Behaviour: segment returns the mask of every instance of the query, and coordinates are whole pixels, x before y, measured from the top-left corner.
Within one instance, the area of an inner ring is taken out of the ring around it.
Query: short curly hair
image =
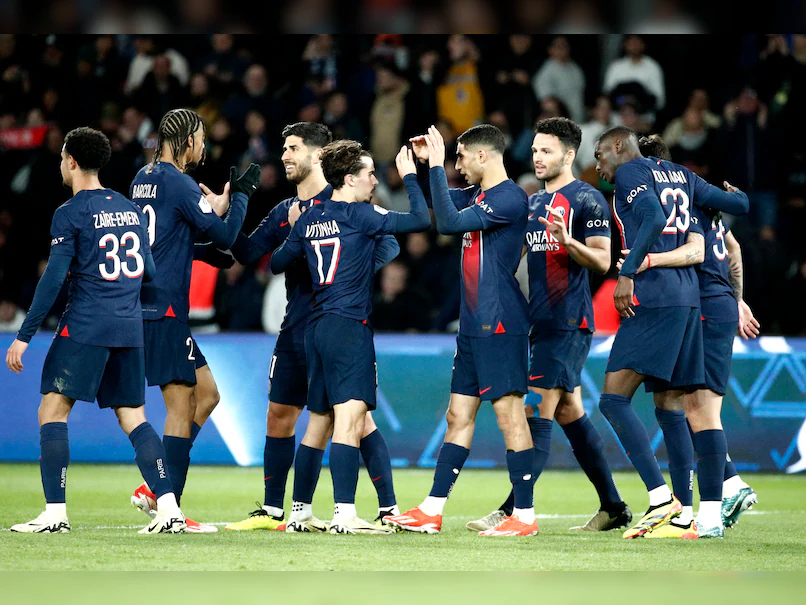
[[[103,132],[87,127],[79,127],[68,132],[64,139],[64,149],[68,156],[72,156],[83,171],[96,173],[107,164],[111,157],[111,148],[109,140]]]
[[[345,177],[349,174],[357,175],[364,166],[362,158],[367,157],[372,157],[368,151],[363,149],[361,143],[349,140],[339,140],[325,146],[322,151],[321,160],[322,169],[327,182],[336,190],[343,187]]]
[[[575,123],[568,118],[558,117],[553,117],[540,120],[536,122],[534,130],[535,134],[543,134],[556,136],[566,150],[572,150],[576,153],[580,147],[582,136],[581,128]]]

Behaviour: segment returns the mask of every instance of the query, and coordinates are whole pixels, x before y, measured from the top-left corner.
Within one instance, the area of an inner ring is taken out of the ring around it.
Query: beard
[[[309,159],[304,162],[297,164],[295,174],[294,176],[287,175],[286,179],[296,185],[302,182],[311,174],[312,170],[312,165],[310,159]]]
[[[549,182],[555,179],[561,174],[562,170],[562,164],[558,164],[554,166],[546,166],[545,174],[542,178],[545,182]]]

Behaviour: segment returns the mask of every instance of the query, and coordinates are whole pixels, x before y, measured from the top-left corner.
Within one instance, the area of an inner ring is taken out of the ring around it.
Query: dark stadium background
[[[535,118],[566,112],[558,103],[537,98],[533,80],[546,61],[554,35],[533,35],[513,40],[510,36],[326,35],[2,35],[0,42],[0,330],[14,332],[31,300],[48,252],[50,219],[55,208],[70,196],[60,182],[58,166],[63,134],[75,126],[88,125],[102,129],[113,143],[113,159],[100,175],[106,186],[125,192],[136,170],[151,157],[156,125],[165,110],[183,105],[197,109],[208,122],[208,161],[193,177],[220,191],[230,166],[256,161],[263,166],[263,182],[250,204],[244,231],[251,231],[276,203],[294,192],[284,180],[279,161],[282,125],[299,120],[325,120],[339,137],[357,138],[375,152],[397,145],[435,121],[451,139],[451,108],[438,93],[456,56],[469,64],[484,103],[471,121],[491,121],[502,127],[514,144],[506,157],[511,177],[529,182],[530,158],[522,149]],[[806,316],[799,310],[806,290],[806,249],[799,232],[806,214],[806,36],[732,35],[645,35],[646,53],[661,65],[665,87],[666,105],[654,110],[640,83],[618,88],[609,95],[613,117],[645,132],[681,132],[679,125],[694,90],[707,92],[708,127],[671,151],[715,185],[726,179],[750,193],[752,213],[731,223],[744,252],[746,298],[768,334],[801,335],[806,333]],[[458,240],[433,233],[402,238],[400,260],[377,278],[373,323],[378,331],[451,332],[458,316]],[[263,313],[266,295],[282,304],[282,288],[273,288],[265,259],[255,266],[197,273],[195,329],[260,330],[277,323]],[[608,66],[621,55],[622,36],[591,34],[567,36],[571,57],[584,72],[584,106],[592,108],[602,92]],[[375,157],[383,183],[375,202],[395,208],[406,200],[384,158]],[[699,31],[708,15],[676,21],[679,31]],[[705,111],[700,106],[686,115],[693,121]],[[51,325],[64,305],[64,296],[51,315]],[[589,170],[580,177],[603,186]]]

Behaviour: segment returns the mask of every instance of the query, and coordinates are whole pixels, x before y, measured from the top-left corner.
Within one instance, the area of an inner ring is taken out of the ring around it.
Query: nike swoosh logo
[[[382,478],[382,475],[371,479],[372,482],[376,482]]]
[[[482,395],[488,391],[491,390],[492,387],[488,387],[484,389],[479,391],[479,394]]]
[[[280,227],[284,227],[290,224],[288,223],[290,222],[281,222],[280,225]]]
[[[530,380],[536,380],[545,376],[543,375],[534,376],[530,375]]]
[[[530,220],[534,217],[535,213],[532,213],[528,215],[528,219]]]

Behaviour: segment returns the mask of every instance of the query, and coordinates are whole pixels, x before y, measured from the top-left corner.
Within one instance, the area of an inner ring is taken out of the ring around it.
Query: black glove
[[[231,166],[230,173],[230,195],[240,192],[245,194],[249,198],[257,189],[260,183],[260,174],[261,170],[259,165],[253,163],[239,176],[237,176],[237,169]]]

